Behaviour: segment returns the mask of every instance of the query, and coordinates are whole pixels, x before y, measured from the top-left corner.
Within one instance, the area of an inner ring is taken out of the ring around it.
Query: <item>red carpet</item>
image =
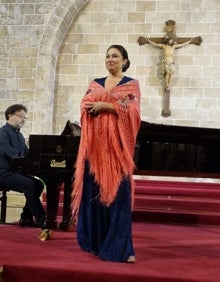
[[[50,241],[42,242],[37,239],[37,229],[20,228],[15,225],[0,225],[0,266],[4,265],[3,276],[3,282],[68,282],[94,281],[117,282],[122,281],[131,282],[172,282],[176,281],[205,282],[220,282],[220,227],[189,226],[142,223],[134,222],[133,227],[134,245],[136,252],[137,264],[117,263],[102,261],[90,254],[80,250],[76,241],[76,235],[74,231],[65,232],[59,231],[53,231],[53,239]]]

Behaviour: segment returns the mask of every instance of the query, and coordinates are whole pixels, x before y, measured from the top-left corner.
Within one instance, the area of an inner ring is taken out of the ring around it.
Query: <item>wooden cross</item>
[[[137,41],[140,46],[142,45],[149,44],[162,49],[164,54],[162,62],[163,66],[163,75],[165,79],[164,95],[163,104],[162,116],[166,117],[171,115],[170,108],[169,103],[170,105],[170,84],[171,80],[174,70],[175,62],[173,61],[173,57],[174,49],[179,48],[188,44],[192,44],[199,45],[201,44],[202,40],[201,36],[193,38],[178,38],[176,34],[176,30],[175,21],[171,20],[165,21],[165,29],[166,35],[162,38],[153,38],[153,40],[146,37],[140,36]]]

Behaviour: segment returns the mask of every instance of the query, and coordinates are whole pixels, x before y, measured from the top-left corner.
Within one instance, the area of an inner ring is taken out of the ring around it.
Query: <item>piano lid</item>
[[[184,126],[168,125],[161,124],[149,123],[145,121],[141,121],[141,125],[137,136],[137,140],[141,140],[147,136],[149,140],[158,141],[176,142],[180,142],[195,143],[200,144],[212,142],[213,143],[220,143],[220,129],[210,128],[204,128]]]

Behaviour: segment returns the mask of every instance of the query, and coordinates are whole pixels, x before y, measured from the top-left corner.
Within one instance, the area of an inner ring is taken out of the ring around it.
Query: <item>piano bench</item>
[[[2,190],[0,187],[0,201],[1,205],[0,214],[0,223],[5,223],[6,221],[6,216],[7,200],[7,190]]]

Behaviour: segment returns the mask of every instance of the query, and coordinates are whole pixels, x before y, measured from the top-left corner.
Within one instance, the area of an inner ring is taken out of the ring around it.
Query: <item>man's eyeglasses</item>
[[[13,114],[16,116],[24,120],[27,120],[28,118],[28,117],[21,115],[17,114]]]

